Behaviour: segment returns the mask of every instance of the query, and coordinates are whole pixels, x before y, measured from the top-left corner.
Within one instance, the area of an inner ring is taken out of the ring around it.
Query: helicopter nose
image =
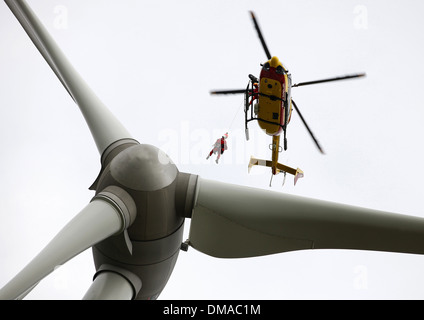
[[[280,63],[279,59],[275,56],[273,56],[270,61],[270,66],[276,68]]]

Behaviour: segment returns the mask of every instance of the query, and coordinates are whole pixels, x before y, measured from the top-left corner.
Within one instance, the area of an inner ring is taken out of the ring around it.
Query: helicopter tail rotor
[[[302,170],[298,168],[296,169],[290,167],[282,164],[280,163],[276,163],[276,171],[277,173],[282,172],[292,174],[294,177],[294,184],[295,186],[298,180],[298,179],[304,177],[304,174]],[[273,165],[272,161],[268,160],[256,159],[258,158],[251,157],[248,166],[248,172],[250,172],[251,168],[256,165],[268,167],[272,168],[274,166]]]

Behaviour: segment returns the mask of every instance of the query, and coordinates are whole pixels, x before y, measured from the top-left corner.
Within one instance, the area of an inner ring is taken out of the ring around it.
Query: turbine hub
[[[144,144],[140,144],[128,148],[119,153],[111,162],[110,167],[110,173],[114,180],[120,184],[133,190],[142,191],[153,191],[165,188],[174,182],[178,174],[178,170],[176,166],[166,154],[155,146]]]

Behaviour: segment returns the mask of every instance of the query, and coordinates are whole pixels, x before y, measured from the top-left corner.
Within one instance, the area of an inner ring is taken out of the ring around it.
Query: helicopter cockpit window
[[[278,65],[280,66],[277,66],[276,71],[277,74],[284,74],[284,70],[282,66]]]
[[[267,61],[263,66],[263,69],[267,71],[270,69],[270,65]]]

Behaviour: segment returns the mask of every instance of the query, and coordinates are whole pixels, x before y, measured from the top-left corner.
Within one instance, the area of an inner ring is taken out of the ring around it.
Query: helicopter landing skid
[[[284,170],[283,172],[284,176],[283,179],[282,188],[285,184],[286,178],[286,174],[287,174]],[[271,173],[271,176],[269,186],[270,188],[272,185],[272,181],[274,174]]]

